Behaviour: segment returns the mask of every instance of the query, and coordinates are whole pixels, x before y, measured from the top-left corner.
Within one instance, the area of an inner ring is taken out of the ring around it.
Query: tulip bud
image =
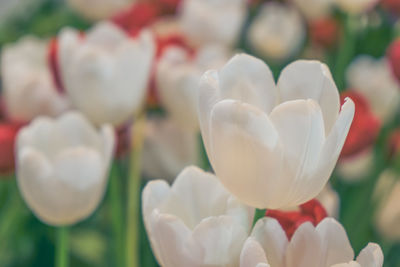
[[[338,91],[327,66],[317,61],[296,61],[284,68],[276,84],[269,68],[263,61],[244,54],[235,55],[222,69],[205,72],[200,82],[198,102],[198,110],[201,132],[208,156],[217,176],[231,192],[247,205],[259,208],[280,209],[297,206],[314,198],[322,191],[332,172],[345,140],[354,115],[354,104],[350,98],[340,107],[340,100]]]
[[[28,126],[21,129],[18,134],[16,147],[17,175],[18,186],[24,199],[33,212],[45,223],[56,226],[73,224],[86,218],[95,210],[102,198],[107,184],[108,172],[114,149],[114,133],[111,126],[104,125],[98,130],[91,125],[80,113],[70,112],[55,120],[45,117],[40,117],[36,119]]]
[[[40,115],[53,116],[57,116],[69,108],[69,104],[66,98],[58,92],[54,84],[48,64],[47,56],[48,46],[46,42],[33,37],[25,37],[14,44],[10,44],[4,47],[1,60],[1,70],[3,86],[3,97],[6,115],[14,121],[27,122]]]
[[[303,223],[294,233],[290,241],[288,240],[283,229],[275,219],[266,217],[260,220],[256,223],[249,238],[246,241],[243,247],[240,258],[240,267],[258,267],[293,266],[300,267],[316,266],[345,267],[362,267],[367,266],[382,267],[384,258],[382,250],[379,245],[370,242],[359,254],[354,261],[354,253],[344,228],[340,223],[331,218],[326,218],[315,226],[309,222]]]
[[[250,45],[258,54],[266,58],[277,61],[284,61],[299,51],[303,42],[304,42],[306,29],[302,18],[295,8],[285,4],[274,2],[268,2],[261,7],[259,12],[251,24],[247,34],[247,38]]]
[[[359,153],[372,146],[376,140],[378,136],[380,130],[381,124],[380,120],[373,114],[365,97],[358,93],[353,90],[341,93],[341,98],[342,104],[345,98],[350,98],[354,101],[355,107],[355,113],[352,125],[349,132],[341,154],[341,160]]]
[[[393,75],[398,80],[396,81],[400,82],[400,39],[396,39],[398,40],[393,41],[389,47],[387,51],[387,57],[391,67]]]
[[[86,18],[90,20],[95,21],[109,18],[120,11],[128,7],[132,2],[136,2],[138,0],[66,0],[70,7]]]
[[[314,199],[299,206],[299,211],[289,211],[271,210],[267,210],[265,216],[269,217],[274,218],[279,222],[286,234],[289,240],[290,240],[295,232],[299,226],[306,222],[311,222],[315,226],[320,223],[323,219],[327,217],[327,213],[323,207],[318,200]]]
[[[137,39],[132,39],[112,23],[104,22],[98,24],[82,38],[77,30],[69,29],[64,29],[59,36],[59,56],[62,79],[65,89],[73,105],[86,115],[94,124],[110,123],[117,126],[124,123],[140,110],[144,102],[154,56],[154,42],[151,34],[144,30]]]
[[[216,267],[237,266],[241,249],[251,227],[252,219],[254,215],[254,209],[248,208],[231,195],[222,185],[214,175],[205,172],[195,167],[186,167],[178,176],[171,187],[163,180],[149,182],[142,192],[142,207],[144,222],[154,254],[160,266],[167,267],[210,266]]]
[[[339,27],[337,21],[331,17],[317,19],[309,22],[309,30],[310,34],[311,42],[316,45],[325,48],[331,48],[337,44],[339,36]]]
[[[346,12],[353,14],[361,14],[370,10],[380,1],[378,0],[336,0],[336,4],[337,4],[339,8]]]
[[[185,0],[182,4],[179,10],[179,15],[181,26],[186,35],[198,45],[213,44],[217,43],[218,44],[228,46],[233,46],[238,39],[242,27],[246,16],[246,0]]]

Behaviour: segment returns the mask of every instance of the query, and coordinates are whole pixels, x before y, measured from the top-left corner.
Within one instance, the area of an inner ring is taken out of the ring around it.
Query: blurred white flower
[[[287,66],[282,72],[276,85],[271,72],[265,62],[248,55],[242,54],[234,57],[219,71],[213,70],[205,73],[200,84],[199,97],[199,118],[202,135],[209,159],[218,177],[232,193],[248,205],[259,208],[281,209],[287,207],[297,206],[317,196],[328,181],[344,143],[354,115],[354,102],[348,98],[339,115],[340,103],[338,91],[327,66],[317,61],[297,61]]]
[[[151,118],[146,123],[145,137],[142,156],[142,169],[144,174],[147,178],[158,179],[163,179],[172,182],[185,167],[191,165],[197,165],[199,161],[199,157],[200,153],[199,148],[198,132],[183,128],[173,120],[169,119],[155,118]]]
[[[86,18],[90,20],[100,20],[109,18],[113,15],[120,11],[129,6],[138,0],[67,0],[67,2],[71,8]]]
[[[379,1],[380,0],[335,0],[339,8],[346,12],[353,14],[360,14],[365,12],[374,7]]]
[[[60,95],[57,91],[47,64],[47,42],[30,36],[21,39],[15,44],[6,45],[2,51],[1,64],[1,71],[3,86],[3,94],[8,116],[17,121],[29,121],[40,115],[57,116],[68,108],[68,102],[65,97]]]
[[[371,243],[361,251],[355,262],[354,260],[354,252],[349,241],[346,233],[342,225],[332,218],[326,218],[315,227],[309,222],[302,224],[296,231],[289,242],[284,231],[277,221],[271,218],[263,218],[256,223],[251,235],[245,243],[240,258],[240,267],[334,267],[381,267],[383,264],[383,254],[379,245]]]
[[[179,13],[182,29],[191,40],[200,45],[212,43],[218,43],[222,45],[231,46],[238,40],[240,32],[245,20],[247,10],[246,5],[246,0],[184,0],[180,8]]]
[[[348,182],[357,182],[366,178],[371,172],[374,165],[374,158],[373,151],[371,148],[366,150],[356,154],[356,155],[339,160],[337,167],[337,171],[342,179]]]
[[[259,55],[272,60],[281,61],[286,60],[300,50],[301,46],[304,41],[306,32],[305,26],[301,16],[296,9],[291,6],[285,4],[274,2],[268,2],[262,6],[258,14],[250,26],[247,37],[249,44]]]
[[[183,126],[189,129],[197,130],[199,126],[197,114],[197,107],[198,87],[201,77],[207,70],[221,67],[226,63],[229,58],[228,52],[223,48],[219,46],[207,46],[198,50],[195,56],[188,54],[184,49],[177,47],[172,47],[168,49],[158,63],[156,71],[156,85],[159,95],[161,103],[172,117]]]
[[[86,115],[94,124],[110,123],[114,125],[119,125],[127,120],[140,109],[145,99],[154,53],[154,41],[150,33],[146,31],[142,32],[136,40],[132,39],[116,26],[108,22],[102,22],[97,25],[83,37],[78,31],[71,29],[64,29],[59,36],[59,54],[61,74],[64,85],[73,105]]]
[[[367,98],[368,101],[371,106],[373,113],[378,116],[381,120],[386,121],[392,119],[400,102],[400,89],[398,84],[393,75],[389,64],[385,58],[379,59],[374,59],[372,56],[364,55],[355,59],[348,68],[346,74],[349,89],[357,91]]]
[[[21,193],[27,204],[32,210],[43,222],[53,225],[67,225],[75,223],[88,217],[97,207],[103,196],[107,182],[107,175],[114,148],[114,133],[112,127],[103,125],[98,132],[80,113],[70,112],[55,120],[43,116],[36,119],[28,126],[22,129],[18,134],[16,147],[17,153],[17,180]]]
[[[393,241],[400,241],[400,205],[399,207],[400,199],[400,176],[391,170],[385,170],[380,176],[377,184],[375,188],[374,197],[378,204],[376,211],[377,211],[375,219],[377,230],[387,239]]]
[[[219,267],[238,266],[240,251],[251,227],[254,210],[250,209],[242,204],[230,194],[226,190],[214,175],[205,172],[195,167],[187,167],[177,178],[171,188],[165,181],[155,181],[148,183],[142,194],[143,212],[144,221],[153,251],[160,265],[164,267],[212,266]]]
[[[334,0],[291,0],[298,8],[304,15],[307,18],[311,20],[318,19],[319,19],[326,16],[330,14],[333,8]]]
[[[328,183],[321,192],[316,198],[322,205],[325,209],[329,217],[339,218],[340,199],[338,193],[333,189],[329,183]]]

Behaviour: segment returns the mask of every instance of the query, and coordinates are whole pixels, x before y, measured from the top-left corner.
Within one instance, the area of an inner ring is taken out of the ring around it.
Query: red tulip
[[[311,21],[309,25],[310,38],[312,43],[325,48],[329,48],[333,46],[337,43],[339,36],[339,27],[337,22],[334,18],[328,17]]]
[[[355,113],[352,125],[349,132],[345,143],[341,153],[341,159],[352,156],[361,152],[373,145],[376,140],[380,130],[381,124],[380,120],[373,114],[367,101],[362,95],[353,90],[349,90],[341,94],[341,101],[343,104],[345,97],[350,97],[354,101],[355,105]]]
[[[392,71],[392,72],[398,81],[400,82],[400,39],[398,39],[392,42],[387,51],[387,57],[391,67]]]
[[[389,12],[397,16],[399,16],[400,14],[400,1],[398,0],[382,0],[381,3],[384,9],[385,9]]]
[[[288,238],[290,240],[292,236],[299,226],[306,222],[311,222],[315,226],[325,218],[327,217],[327,213],[323,207],[318,200],[314,199],[304,204],[300,205],[299,210],[295,211],[267,210],[266,215],[267,217],[271,217],[277,219],[280,224],[285,231]]]
[[[160,11],[159,6],[153,3],[135,3],[129,8],[121,12],[116,15],[111,19],[115,24],[119,26],[132,36],[136,36],[143,28],[150,25],[155,21],[156,21],[161,14],[161,9]]]
[[[400,128],[399,128],[395,130],[390,134],[388,144],[388,152],[390,158],[393,158],[399,156],[400,150]]]
[[[60,71],[59,67],[58,52],[58,41],[55,37],[50,41],[48,49],[48,64],[53,77],[53,80],[56,87],[59,92],[62,93],[64,92],[63,84],[62,84]]]
[[[8,174],[14,170],[14,149],[16,136],[20,126],[16,124],[5,122],[1,122],[0,125],[0,174]]]

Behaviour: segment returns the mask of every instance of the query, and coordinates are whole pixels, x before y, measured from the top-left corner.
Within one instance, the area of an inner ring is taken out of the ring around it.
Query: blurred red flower
[[[348,97],[354,101],[355,105],[355,113],[354,118],[345,143],[340,156],[342,159],[357,154],[367,148],[371,146],[376,140],[380,130],[381,124],[380,120],[373,114],[367,101],[365,97],[358,93],[353,90],[349,90],[341,94],[341,101],[343,105],[344,99]]]
[[[297,228],[301,225],[306,222],[311,222],[315,226],[325,218],[327,217],[327,213],[325,209],[318,200],[314,199],[299,206],[299,210],[293,211],[268,210],[267,209],[266,216],[271,217],[276,219],[280,224],[285,231],[288,238],[290,240]]]
[[[53,38],[49,43],[48,50],[48,57],[47,57],[49,68],[51,72],[56,89],[61,93],[65,92],[64,91],[64,88],[61,80],[61,76],[59,67],[58,52],[58,42],[57,38]]]
[[[389,12],[395,15],[400,15],[400,1],[398,0],[382,0],[381,3],[384,9],[385,9]]]
[[[14,170],[14,149],[16,136],[20,127],[20,125],[8,122],[0,122],[0,174],[8,174]]]
[[[339,38],[339,26],[337,22],[334,18],[330,17],[325,17],[327,18],[323,18],[310,21],[309,26],[309,30],[311,41],[314,44],[320,46],[324,48],[330,48],[334,46],[337,42]]]
[[[398,40],[393,41],[391,45],[389,47],[387,51],[387,57],[391,67],[392,71],[392,72],[397,80],[400,82],[400,39],[396,39]]]

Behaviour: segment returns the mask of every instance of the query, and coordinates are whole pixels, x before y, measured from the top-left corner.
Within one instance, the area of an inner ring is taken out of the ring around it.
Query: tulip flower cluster
[[[0,266],[224,267],[394,267],[400,264],[400,76],[400,0],[34,0],[24,1],[4,0],[0,7]]]

